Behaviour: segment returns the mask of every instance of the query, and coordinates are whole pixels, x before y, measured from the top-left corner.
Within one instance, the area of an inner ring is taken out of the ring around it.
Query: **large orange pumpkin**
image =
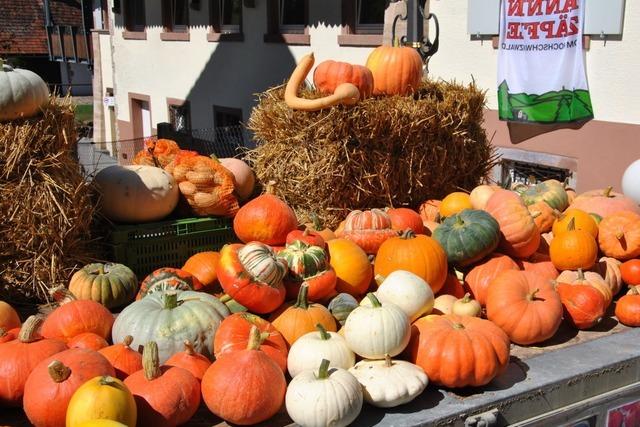
[[[337,276],[336,290],[357,297],[365,293],[369,287],[373,278],[373,269],[365,251],[353,242],[349,240],[341,238],[337,238],[327,242],[327,247],[330,258],[330,264],[333,268]]]
[[[233,225],[235,233],[240,240],[245,243],[253,241],[258,241],[270,245],[285,245],[287,234],[298,228],[298,222],[295,213],[290,206],[277,196],[273,194],[275,190],[271,182],[267,187],[267,193],[257,197],[247,203],[239,209],[234,219]]]
[[[573,271],[569,270],[565,270],[555,279],[559,283],[565,283],[573,285],[586,285],[591,286],[601,292],[605,299],[605,307],[607,307],[611,304],[615,290],[615,294],[617,292],[601,275],[595,272],[589,271],[584,272],[581,270]]]
[[[540,233],[529,211],[522,200],[516,193],[506,190],[496,190],[488,201],[485,210],[491,214],[498,222],[502,233],[502,237],[500,245],[501,251],[513,257],[520,258],[525,258],[533,254],[538,248],[540,241]]]
[[[67,341],[77,335],[84,332],[92,332],[106,339],[111,337],[111,329],[115,319],[111,312],[102,305],[91,300],[74,300],[61,305],[48,315],[43,324],[41,330],[42,336],[46,338],[53,338]]]
[[[487,292],[488,288],[492,280],[502,272],[508,270],[519,270],[519,267],[513,259],[506,255],[495,253],[489,257],[474,266],[464,278],[465,283],[470,290],[473,296],[482,306],[486,306]]]
[[[365,66],[330,60],[326,60],[317,65],[314,71],[313,78],[314,85],[319,92],[330,95],[333,94],[337,86],[344,83],[350,83],[355,85],[359,90],[361,99],[371,96],[374,84],[372,72]]]
[[[575,229],[575,225],[574,220],[570,221],[566,231],[562,232],[554,237],[549,247],[549,256],[555,267],[559,270],[565,270],[590,269],[595,265],[598,255],[598,245],[593,235],[586,231]]]
[[[422,278],[428,283],[435,295],[443,286],[448,272],[447,256],[444,250],[436,240],[425,235],[416,235],[410,230],[406,230],[402,236],[394,237],[384,242],[381,246],[376,257],[374,265],[374,272],[376,276],[379,274],[386,277],[395,270],[404,270],[412,272]]]
[[[373,95],[408,95],[414,93],[418,88],[422,79],[423,73],[423,65],[420,56],[415,49],[408,47],[380,46],[372,51],[367,59],[366,66],[372,72],[374,83]]]
[[[640,256],[640,215],[630,211],[619,211],[606,217],[600,222],[599,227],[598,242],[602,251],[606,256],[615,258],[622,261],[638,257]]]
[[[589,213],[594,213],[604,218],[615,213],[626,210],[640,214],[640,207],[631,199],[620,193],[613,192],[611,187],[601,190],[595,190],[586,192],[579,195],[575,198],[569,207],[582,210]]]
[[[196,277],[203,286],[205,291],[213,288],[217,281],[217,275],[216,270],[220,257],[220,253],[213,251],[206,251],[197,253],[188,258],[181,270],[186,271]]]
[[[299,294],[297,300],[294,304],[289,303],[284,305],[271,315],[270,320],[276,330],[280,332],[290,347],[298,338],[305,334],[316,330],[316,325],[321,324],[328,331],[337,332],[337,326],[334,318],[326,307],[320,304],[310,303],[307,298],[308,290],[308,285],[304,284],[300,287]]]
[[[424,317],[417,320],[412,326],[412,334],[408,348],[409,360],[423,368],[431,383],[448,387],[481,386],[487,384],[507,367],[510,356],[510,342],[506,334],[490,321],[470,316],[443,315]]]
[[[390,217],[387,213],[380,209],[372,209],[364,211],[357,210],[350,212],[344,222],[344,227],[340,232],[336,232],[337,236],[353,241],[359,246],[368,254],[376,254],[381,244],[388,239],[397,235],[396,231],[392,229],[392,222]]]
[[[504,330],[512,341],[521,345],[528,345],[544,341],[552,337],[559,327],[562,319],[563,309],[560,297],[548,280],[532,272],[514,271],[505,271],[493,280],[489,287],[486,306],[488,319]]]

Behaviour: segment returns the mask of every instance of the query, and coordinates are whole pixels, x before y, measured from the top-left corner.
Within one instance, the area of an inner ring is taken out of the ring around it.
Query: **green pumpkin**
[[[554,179],[550,179],[542,182],[530,187],[525,191],[521,193],[521,196],[526,205],[531,205],[539,201],[544,201],[552,208],[562,212],[568,207],[569,203],[567,194],[562,183]]]
[[[286,261],[289,269],[289,271],[287,279],[296,282],[301,282],[308,278],[316,275],[327,270],[328,266],[327,255],[324,249],[318,246],[313,246],[299,240],[297,240],[290,244],[283,250],[279,252],[278,257]]]
[[[122,264],[108,263],[93,263],[85,266],[74,274],[71,279],[69,285],[69,289],[76,299],[85,300],[92,300],[101,304],[110,309],[122,306],[132,301],[136,295],[138,288],[138,280],[134,272],[129,268]]]
[[[500,240],[500,230],[498,222],[488,213],[481,210],[465,209],[459,213],[449,217],[434,231],[433,238],[439,242],[447,254],[449,264],[460,266],[467,266],[485,257],[495,250]]]
[[[358,302],[352,295],[345,293],[340,293],[332,299],[329,304],[328,307],[329,310],[334,317],[340,324],[344,326],[346,319],[351,312],[352,311],[359,306]]]

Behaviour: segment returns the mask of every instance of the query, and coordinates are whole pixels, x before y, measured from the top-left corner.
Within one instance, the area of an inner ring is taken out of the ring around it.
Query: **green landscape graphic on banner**
[[[582,44],[582,26],[585,0],[501,0],[500,37],[498,60],[498,100],[499,118],[506,121],[551,124],[591,120],[594,115],[586,77]]]

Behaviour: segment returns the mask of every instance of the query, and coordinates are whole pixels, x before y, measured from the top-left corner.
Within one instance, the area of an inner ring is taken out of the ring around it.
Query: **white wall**
[[[317,63],[329,58],[364,64],[372,47],[338,47],[336,38],[340,32],[341,0],[310,1],[311,46],[295,46],[278,43],[264,43],[263,37],[267,29],[267,19],[266,0],[256,1],[256,8],[243,8],[244,42],[207,42],[209,2],[205,0],[201,1],[201,11],[190,10],[190,41],[164,41],[160,40],[161,26],[161,10],[156,0],[147,0],[147,21],[146,40],[125,40],[122,35],[122,15],[116,15],[112,41],[114,49],[116,99],[118,120],[129,120],[128,92],[134,92],[151,96],[152,123],[168,121],[166,98],[188,99],[191,103],[192,128],[213,127],[213,105],[243,109],[243,121],[248,121],[251,109],[255,104],[255,94],[286,80],[300,57],[314,51]]]
[[[592,100],[596,120],[640,124],[640,110],[637,106],[637,101],[640,97],[640,85],[634,83],[634,79],[640,71],[640,2],[635,0],[627,0],[624,23],[624,33],[621,41],[610,40],[605,44],[596,38],[592,39],[590,50],[586,51],[586,62]],[[430,0],[430,11],[436,14],[440,22],[440,49],[430,62],[430,75],[437,78],[454,79],[465,83],[475,79],[477,86],[487,90],[488,108],[497,109],[496,84],[497,50],[493,49],[491,41],[470,41],[470,37],[467,33],[467,0]]]

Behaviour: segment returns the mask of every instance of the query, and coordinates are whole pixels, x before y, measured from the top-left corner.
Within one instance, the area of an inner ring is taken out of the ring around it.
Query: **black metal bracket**
[[[396,27],[398,19],[407,21],[407,35],[401,37],[399,41],[401,45],[411,47],[417,50],[421,57],[423,62],[427,66],[430,59],[439,50],[439,22],[436,15],[430,12],[426,17],[424,9],[426,0],[404,0],[407,8],[407,12],[404,16],[400,14],[395,16],[392,25],[392,43],[396,42]],[[424,36],[423,20],[429,21],[433,18],[435,26],[435,36],[432,42],[429,38]]]

